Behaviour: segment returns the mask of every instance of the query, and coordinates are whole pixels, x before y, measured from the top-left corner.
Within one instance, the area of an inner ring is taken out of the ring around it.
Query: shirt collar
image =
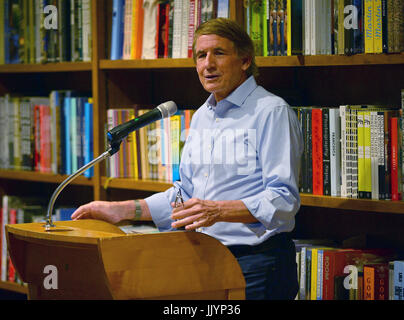
[[[238,87],[228,96],[226,98],[219,102],[219,109],[223,102],[224,105],[232,104],[230,105],[241,107],[246,99],[252,92],[252,91],[256,89],[257,85],[254,77],[251,76],[246,80]],[[217,103],[213,94],[211,94],[206,101],[206,105],[209,110],[216,110]]]

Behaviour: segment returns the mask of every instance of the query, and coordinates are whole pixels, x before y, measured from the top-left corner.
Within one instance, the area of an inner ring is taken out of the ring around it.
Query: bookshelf
[[[71,62],[40,64],[0,65],[0,96],[7,92],[24,94],[63,89],[81,90],[92,92],[94,111],[94,155],[98,155],[105,151],[104,125],[106,121],[106,111],[109,106],[126,105],[137,103],[155,105],[168,100],[198,108],[208,96],[200,84],[195,71],[195,65],[193,59],[108,60],[109,31],[111,18],[112,0],[92,0],[92,62]],[[375,104],[383,106],[400,106],[400,90],[404,88],[404,53],[391,54],[361,54],[350,56],[333,55],[307,56],[257,57],[256,61],[260,71],[258,82],[270,91],[283,97],[292,105],[312,105],[335,106],[346,103],[353,104]],[[398,202],[339,198],[301,194],[302,208],[298,214],[296,234],[306,236],[313,235],[343,237],[355,232],[367,230],[385,235],[400,248],[404,248],[399,229],[404,227],[404,201]],[[72,193],[67,199],[77,206],[92,200],[116,200],[124,196],[140,197],[168,189],[172,185],[164,182],[127,179],[110,179],[105,177],[106,163],[100,163],[94,167],[94,178],[78,177],[64,193]],[[20,171],[0,170],[0,196],[11,191],[27,195],[45,186],[41,192],[50,197],[56,186],[67,176]],[[238,21],[243,19],[240,8],[240,1],[230,0],[230,17]],[[0,282],[0,289],[26,293],[25,288],[8,282]],[[352,226],[350,219],[354,219],[356,225]]]

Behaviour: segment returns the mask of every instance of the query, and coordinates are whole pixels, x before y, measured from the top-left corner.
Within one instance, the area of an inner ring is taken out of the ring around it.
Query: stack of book
[[[404,51],[404,0],[390,0],[250,0],[244,2],[245,6],[246,28],[254,43],[257,56],[310,55],[320,55],[343,54],[349,55],[363,53],[391,53]]]
[[[297,251],[297,258],[299,281],[299,291],[297,299],[302,300],[403,300],[403,272],[404,262],[393,249],[367,249],[345,248],[340,247],[331,241],[321,240],[295,240]]]
[[[186,139],[190,125],[191,118],[195,111],[190,109],[180,110],[174,115],[169,118],[162,119],[138,130],[132,133],[123,141],[119,152],[114,155],[109,159],[107,173],[107,177],[118,178],[130,178],[148,180],[158,180],[167,182],[171,182],[179,180],[179,166],[182,149]],[[133,108],[119,109],[107,109],[107,116],[108,122],[107,129],[109,130],[121,123],[128,121],[133,118],[141,115],[151,110],[143,109],[140,105]]]
[[[0,98],[0,145],[3,151],[0,157],[0,168],[11,170],[24,170],[58,174],[70,174],[93,159],[93,128],[92,99],[68,90],[65,91],[52,91],[48,97],[23,97],[6,95]],[[89,169],[83,174],[87,177],[93,177],[93,170]]]
[[[0,64],[28,63],[32,64],[39,63],[73,61],[91,61],[92,51],[91,6],[91,0],[0,0]]]
[[[229,17],[229,0],[177,0],[169,1],[117,0],[113,0],[110,60],[129,59],[183,58],[192,57],[192,46],[194,31],[199,24],[207,20],[218,17]]]
[[[356,198],[382,200],[402,200],[404,160],[403,154],[404,150],[403,138],[404,122],[402,109],[395,110],[374,106],[353,106],[345,105],[337,108],[305,107],[295,107],[302,129],[304,141],[304,151],[301,161],[301,166],[299,187],[301,193],[310,193],[316,195],[337,196],[349,198]]]

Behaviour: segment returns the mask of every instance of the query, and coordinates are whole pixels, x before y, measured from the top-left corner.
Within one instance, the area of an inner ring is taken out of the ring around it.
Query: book
[[[111,43],[110,60],[118,60],[122,58],[123,54],[123,50],[124,20],[124,12],[125,0],[113,0],[112,23],[111,39]]]
[[[341,145],[340,141],[341,137],[341,131],[339,111],[338,108],[329,108],[330,134],[329,136],[330,140],[330,165],[331,187],[331,196],[335,196],[337,197],[341,196]]]
[[[312,164],[313,172],[312,170],[313,184],[313,195],[323,195],[323,150],[322,152],[323,144],[322,116],[322,108],[313,108],[311,112],[312,112]]]
[[[384,263],[376,264],[370,264],[364,265],[364,300],[388,300],[389,284],[388,279],[388,275],[389,271],[388,262]]]

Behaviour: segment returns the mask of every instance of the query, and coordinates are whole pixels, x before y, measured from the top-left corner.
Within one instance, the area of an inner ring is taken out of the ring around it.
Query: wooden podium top
[[[202,233],[181,231],[146,234],[126,234],[118,227],[100,220],[55,221],[56,227],[47,232],[43,223],[37,223],[6,225],[7,238],[10,255],[18,273],[24,282],[28,282],[29,298],[34,299],[244,299],[245,282],[238,262],[228,249],[216,239]],[[50,265],[57,269],[58,285],[57,290],[48,290],[44,284],[45,279],[44,268]]]
[[[49,231],[45,231],[45,223],[38,223],[16,224],[7,225],[7,230],[12,233],[18,236],[34,239],[68,242],[77,243],[97,244],[100,239],[121,236],[127,236],[127,234],[114,225],[98,220],[92,220],[65,221],[58,221],[53,223],[57,226]]]

